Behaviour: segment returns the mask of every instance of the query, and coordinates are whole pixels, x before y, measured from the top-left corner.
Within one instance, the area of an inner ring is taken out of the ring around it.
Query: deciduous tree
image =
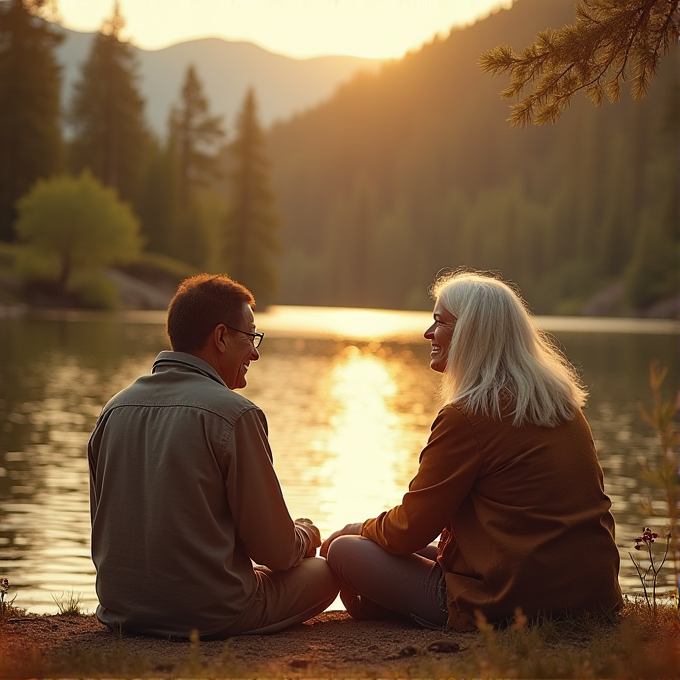
[[[59,124],[60,110],[60,70],[53,52],[63,38],[51,25],[42,19],[46,3],[39,0],[0,0],[0,240],[13,241],[12,225],[16,217],[16,200],[28,191],[38,178],[46,177],[60,169],[62,161],[62,142]]]
[[[26,244],[28,252],[51,268],[58,286],[63,290],[67,288],[74,274],[79,271],[97,269],[107,265],[133,261],[141,250],[138,221],[127,204],[120,201],[115,190],[104,186],[86,170],[80,177],[62,176],[40,181],[19,203],[19,218],[16,224],[17,235],[20,241]]]
[[[549,29],[539,33],[534,42],[517,54],[509,45],[502,44],[482,55],[479,62],[483,70],[495,74],[506,73],[510,74],[510,85],[500,93],[504,99],[520,98],[519,102],[511,106],[510,123],[516,125],[554,123],[576,92],[583,91],[595,105],[600,106],[605,100],[616,101],[620,96],[623,83],[630,82],[634,99],[645,95],[662,56],[668,52],[670,45],[680,37],[680,19],[679,0],[581,0],[576,6],[576,21],[558,30]]]

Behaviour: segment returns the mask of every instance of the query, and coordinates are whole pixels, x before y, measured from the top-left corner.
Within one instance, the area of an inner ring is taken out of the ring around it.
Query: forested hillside
[[[515,0],[512,6],[347,82],[321,103],[267,129],[262,128],[258,88],[244,91],[238,116],[226,118],[216,110],[200,67],[185,61],[187,47],[174,48],[176,85],[162,117],[168,122],[162,134],[149,123],[149,98],[139,51],[119,36],[125,21],[118,5],[91,40],[72,87],[67,93],[57,58],[64,32],[45,20],[50,6],[41,0],[9,0],[0,3],[0,301],[46,291],[57,303],[115,307],[117,297],[103,267],[125,266],[152,281],[170,271],[172,281],[189,271],[228,271],[252,289],[262,306],[268,303],[371,306],[411,309],[428,308],[427,288],[439,271],[463,266],[495,270],[518,284],[536,313],[671,316],[680,288],[680,46],[672,43],[646,98],[634,101],[625,87],[620,101],[597,109],[581,95],[559,121],[546,127],[510,128],[508,104],[498,96],[508,81],[482,73],[479,56],[503,42],[521,50],[542,30],[574,22],[574,0]],[[104,211],[126,210],[126,228],[98,234],[96,259],[91,223],[106,224]],[[72,211],[93,207],[77,198],[79,190],[101,196],[100,211],[85,214],[77,231]],[[270,60],[261,70],[287,90],[295,89]],[[215,56],[206,72],[230,79],[224,56]],[[62,208],[60,219],[43,197],[52,195]],[[123,253],[119,245],[131,240],[138,246]],[[78,179],[75,185],[60,181],[64,173]],[[103,197],[110,191],[121,208]]]
[[[645,99],[634,101],[626,90],[618,103],[596,108],[580,97],[556,125],[520,129],[507,126],[508,106],[498,96],[506,81],[483,74],[477,64],[480,53],[504,41],[517,49],[532,41],[539,30],[573,22],[573,0],[517,0],[513,7],[434,42],[371,75],[362,75],[340,89],[330,101],[272,129],[267,138],[279,208],[284,216],[281,301],[289,303],[418,308],[427,307],[427,286],[440,269],[468,266],[499,270],[518,284],[537,313],[581,313],[587,301],[604,288],[612,291],[606,312],[625,313],[644,308],[678,291],[678,183],[680,50],[674,45]]]

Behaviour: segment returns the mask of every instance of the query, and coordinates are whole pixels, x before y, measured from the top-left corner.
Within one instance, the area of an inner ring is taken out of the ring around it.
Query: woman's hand
[[[340,536],[345,535],[360,535],[363,522],[348,524],[343,528],[333,533],[322,543],[320,551],[320,556],[325,558],[331,543]]]

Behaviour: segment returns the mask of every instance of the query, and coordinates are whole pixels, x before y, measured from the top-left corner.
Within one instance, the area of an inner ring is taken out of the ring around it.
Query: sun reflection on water
[[[402,423],[392,404],[398,390],[393,371],[385,360],[373,353],[365,352],[352,345],[344,349],[332,370],[329,393],[336,407],[324,440],[315,443],[316,447],[323,448],[327,456],[319,472],[319,479],[324,492],[320,508],[324,525],[320,528],[332,531],[347,523],[360,521],[378,514],[400,500],[408,481],[403,474],[404,470],[416,466],[407,464],[413,453],[404,443],[405,438]]]

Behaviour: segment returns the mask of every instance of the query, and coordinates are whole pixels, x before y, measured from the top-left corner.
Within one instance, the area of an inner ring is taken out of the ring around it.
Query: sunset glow
[[[306,58],[325,55],[348,55],[380,59],[397,58],[429,41],[438,34],[447,35],[452,27],[469,24],[501,7],[510,7],[511,0],[122,0],[119,6],[126,21],[124,37],[143,49],[159,49],[177,43],[200,38],[219,37],[227,40],[252,42],[272,52],[295,58]],[[113,0],[59,0],[58,9],[62,24],[70,29],[87,32],[97,31],[112,12]]]

